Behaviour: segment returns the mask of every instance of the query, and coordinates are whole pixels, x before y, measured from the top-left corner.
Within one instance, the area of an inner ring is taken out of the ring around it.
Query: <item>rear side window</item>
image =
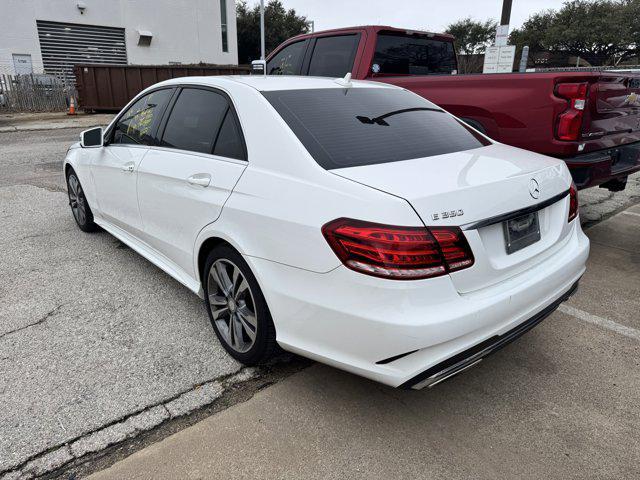
[[[325,169],[331,169],[393,162],[469,150],[490,144],[490,142],[430,102],[405,90],[386,88],[329,88],[263,92],[263,94],[282,117],[316,161]]]
[[[170,98],[173,91],[172,89],[162,89],[150,93],[137,100],[118,120],[115,126],[113,135],[112,144],[127,144],[150,145],[154,144],[154,136],[163,113]]]
[[[226,114],[217,137],[213,153],[216,155],[231,158],[242,160],[246,159],[244,148],[244,144],[237,120],[232,110],[229,108]]]
[[[246,160],[246,149],[239,122],[233,109],[226,96],[210,90],[194,88],[184,88],[178,97],[172,109],[164,131],[161,143],[162,146],[215,155],[242,160]]]
[[[172,110],[163,134],[161,145],[186,150],[204,153],[212,153],[214,142],[228,108],[228,102],[224,96],[209,90],[186,88],[180,94]]]
[[[272,75],[295,75],[299,74],[306,49],[307,41],[299,41],[285,47],[272,57],[267,64],[267,74]]]
[[[372,64],[372,72],[377,74],[408,75],[451,74],[457,67],[455,54],[452,42],[437,40],[420,35],[392,34],[380,33],[377,38],[376,50]]]
[[[348,72],[352,71],[355,56],[358,45],[359,35],[347,35],[327,37],[320,37],[316,41],[309,67],[308,75],[313,76],[319,76],[342,77]]]

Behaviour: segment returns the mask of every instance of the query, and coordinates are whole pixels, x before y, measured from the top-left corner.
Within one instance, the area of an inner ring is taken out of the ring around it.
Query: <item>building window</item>
[[[227,11],[226,0],[220,0],[221,16],[221,21],[222,43],[222,52],[228,52],[228,42],[227,19]]]

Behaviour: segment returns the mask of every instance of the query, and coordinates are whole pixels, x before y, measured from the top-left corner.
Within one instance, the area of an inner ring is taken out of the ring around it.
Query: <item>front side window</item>
[[[267,74],[272,75],[296,75],[300,73],[302,62],[306,49],[307,41],[299,41],[285,47],[273,56],[267,63]]]
[[[433,39],[423,35],[412,34],[380,33],[377,38],[376,49],[371,67],[372,73],[383,75],[417,75],[440,74],[451,74],[457,67],[455,54],[452,42]]]
[[[473,149],[490,144],[490,142],[432,103],[406,90],[386,88],[329,88],[262,92],[289,126],[315,160],[325,169],[332,169],[384,163],[427,157]]]
[[[155,91],[144,96],[135,102],[118,120],[115,127],[113,137],[112,144],[126,144],[149,145],[154,144],[154,136],[164,111],[173,91],[172,89],[164,89]]]
[[[355,56],[358,45],[359,35],[347,35],[327,37],[320,37],[316,41],[309,67],[308,76],[316,76],[344,77],[346,73],[352,71]]]

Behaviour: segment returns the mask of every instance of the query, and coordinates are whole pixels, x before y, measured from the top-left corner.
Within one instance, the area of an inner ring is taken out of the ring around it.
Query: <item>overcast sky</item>
[[[503,0],[281,0],[285,8],[294,8],[297,13],[315,21],[315,30],[357,25],[380,24],[413,29],[418,29],[438,32],[444,30],[448,24],[469,16],[478,20],[492,18],[499,20]],[[510,25],[518,28],[532,13],[551,8],[557,9],[564,3],[559,0],[514,0]],[[258,3],[251,0],[247,3]]]

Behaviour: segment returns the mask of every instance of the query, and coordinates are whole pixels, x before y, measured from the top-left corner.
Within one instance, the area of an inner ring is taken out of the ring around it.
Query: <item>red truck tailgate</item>
[[[591,88],[590,97],[591,107],[590,111],[591,115],[590,122],[585,122],[582,135],[588,138],[610,137],[607,142],[610,147],[640,140],[640,76],[632,76],[628,74],[603,74]]]

